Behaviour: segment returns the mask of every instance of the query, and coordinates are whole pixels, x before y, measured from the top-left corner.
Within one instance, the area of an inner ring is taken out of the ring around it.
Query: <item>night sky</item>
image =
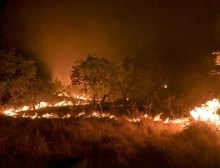
[[[204,61],[214,51],[220,50],[220,0],[113,0],[49,0],[0,0],[1,4],[0,22],[0,45],[2,49],[15,48],[20,52],[31,54],[47,66],[53,75],[53,77],[57,77],[65,83],[68,81],[71,67],[75,60],[86,57],[88,53],[92,53],[109,58],[115,61],[119,60],[123,57],[136,55],[142,52],[142,56],[147,63],[153,57],[157,59],[159,63],[163,65],[164,69],[170,76],[175,75],[177,80],[185,80],[185,82],[192,82],[192,86],[199,88],[207,85],[207,81],[204,76],[205,70],[205,65]]]

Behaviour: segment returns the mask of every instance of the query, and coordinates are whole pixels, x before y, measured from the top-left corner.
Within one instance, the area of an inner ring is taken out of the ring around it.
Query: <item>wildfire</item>
[[[20,112],[31,111],[29,110],[34,110],[32,106],[28,106],[27,105],[17,108],[8,108],[4,110],[3,109],[3,114],[7,116],[13,117],[17,117],[17,116]],[[62,101],[55,104],[51,104],[43,101],[41,102],[36,105],[35,104],[35,109],[37,110],[48,107],[59,107],[70,106],[74,104],[70,101]],[[30,116],[30,117],[27,115],[23,115],[23,117],[28,118],[33,118],[33,119],[37,117]],[[45,117],[48,116],[52,116],[47,114],[42,118],[52,118],[50,117]]]
[[[216,56],[215,60],[215,64],[218,65],[220,65],[220,52],[218,51],[216,51],[211,54]]]
[[[165,124],[177,124],[182,126],[183,128],[191,123],[191,121],[200,121],[209,122],[213,124],[214,124],[220,128],[220,115],[217,113],[220,108],[220,103],[217,99],[213,99],[213,100],[207,102],[199,107],[195,107],[192,111],[189,112],[189,117],[173,119],[165,118],[167,119],[161,119],[162,112],[154,117],[152,117],[146,114],[142,114],[136,117],[126,117],[127,121],[132,122],[134,123],[139,122],[144,119],[150,119],[156,122],[162,122]],[[52,113],[52,112],[39,115],[35,110],[31,113],[25,113],[25,112],[33,110],[32,106],[28,106],[26,105],[19,108],[9,108],[2,110],[2,114],[6,116],[8,116],[16,118],[20,117],[34,119],[40,118],[55,119],[67,119],[72,117],[73,118],[105,118],[109,119],[118,120],[119,117],[109,113],[105,113],[94,111],[89,113],[81,112],[80,112],[76,114],[71,114],[59,115],[56,113]],[[70,101],[66,101],[64,100],[54,104],[48,103],[43,101],[36,105],[35,108],[37,110],[42,109],[48,107],[60,107],[78,105],[78,103],[74,103]],[[84,99],[82,100],[87,100],[86,97],[78,97]]]
[[[204,104],[201,105],[201,107],[196,107],[194,110],[190,111],[191,116],[197,121],[199,120],[201,121],[210,122],[218,126],[220,126],[220,117],[217,113],[218,109],[220,109],[220,104],[218,100],[216,99],[212,99],[214,100],[208,101]]]

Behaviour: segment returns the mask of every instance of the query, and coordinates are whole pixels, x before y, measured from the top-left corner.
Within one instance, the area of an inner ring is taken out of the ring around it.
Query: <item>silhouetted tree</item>
[[[104,58],[100,58],[93,55],[88,55],[87,59],[85,60],[79,61],[75,63],[72,68],[71,77],[73,87],[74,86],[81,87],[82,91],[92,95],[93,99],[94,107],[98,102],[101,106],[101,103],[115,91],[117,82],[118,69],[116,65],[113,63]]]
[[[133,87],[137,79],[137,75],[134,66],[134,58],[130,57],[127,57],[123,59],[120,71],[120,74],[118,78],[119,88],[121,92],[123,98],[125,102],[128,98],[128,95],[130,91]]]
[[[0,62],[1,64],[0,69],[0,73],[1,93],[0,91],[1,97],[1,102],[4,103],[12,102],[15,103],[21,103],[22,101],[31,100],[33,105],[33,108],[35,108],[34,104],[36,103],[36,92],[41,89],[42,88],[40,88],[42,84],[40,78],[38,77],[37,70],[34,60],[30,58],[17,54],[14,49],[8,50],[10,51],[4,50],[0,51]]]
[[[130,100],[129,103],[125,103],[125,104],[129,104],[131,103],[133,107],[137,107],[139,110],[143,110],[142,107],[146,102],[147,100],[148,104],[152,104],[153,99],[154,100],[158,100],[157,93],[163,91],[165,87],[166,88],[167,88],[167,84],[165,78],[164,72],[161,67],[160,62],[157,60],[152,56],[148,58],[147,60],[145,55],[141,54],[131,57],[125,57],[122,62],[120,71],[119,80],[119,88],[122,94],[124,101],[125,102],[129,102],[125,100]]]

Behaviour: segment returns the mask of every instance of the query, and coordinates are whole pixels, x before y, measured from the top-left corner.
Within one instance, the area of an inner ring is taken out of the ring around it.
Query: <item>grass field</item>
[[[200,122],[196,122],[184,129],[180,126],[175,124],[164,124],[161,122],[155,122],[148,119],[145,119],[138,123],[132,123],[122,118],[118,120],[100,119],[95,118],[85,119],[81,118],[63,119],[35,119],[35,120],[19,118],[16,119],[8,117],[0,116],[0,167],[64,167],[89,168],[98,167],[102,168],[123,167],[169,168],[216,168],[220,167],[220,133],[215,126],[210,125]]]

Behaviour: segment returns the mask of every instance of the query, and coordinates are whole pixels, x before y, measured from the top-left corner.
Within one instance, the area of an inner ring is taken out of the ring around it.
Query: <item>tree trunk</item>
[[[107,97],[107,95],[104,95],[101,101],[100,102],[100,103],[104,102]]]
[[[36,97],[34,93],[32,93],[32,102],[33,110],[36,110],[35,103],[36,105]]]
[[[96,97],[94,93],[93,98],[93,110],[96,111]]]
[[[102,99],[99,104],[100,110],[102,113],[102,104],[108,96],[109,95],[104,95]]]
[[[31,83],[31,92],[32,100],[32,104],[33,110],[36,110],[35,103],[36,105],[36,96],[33,89],[33,85]]]

